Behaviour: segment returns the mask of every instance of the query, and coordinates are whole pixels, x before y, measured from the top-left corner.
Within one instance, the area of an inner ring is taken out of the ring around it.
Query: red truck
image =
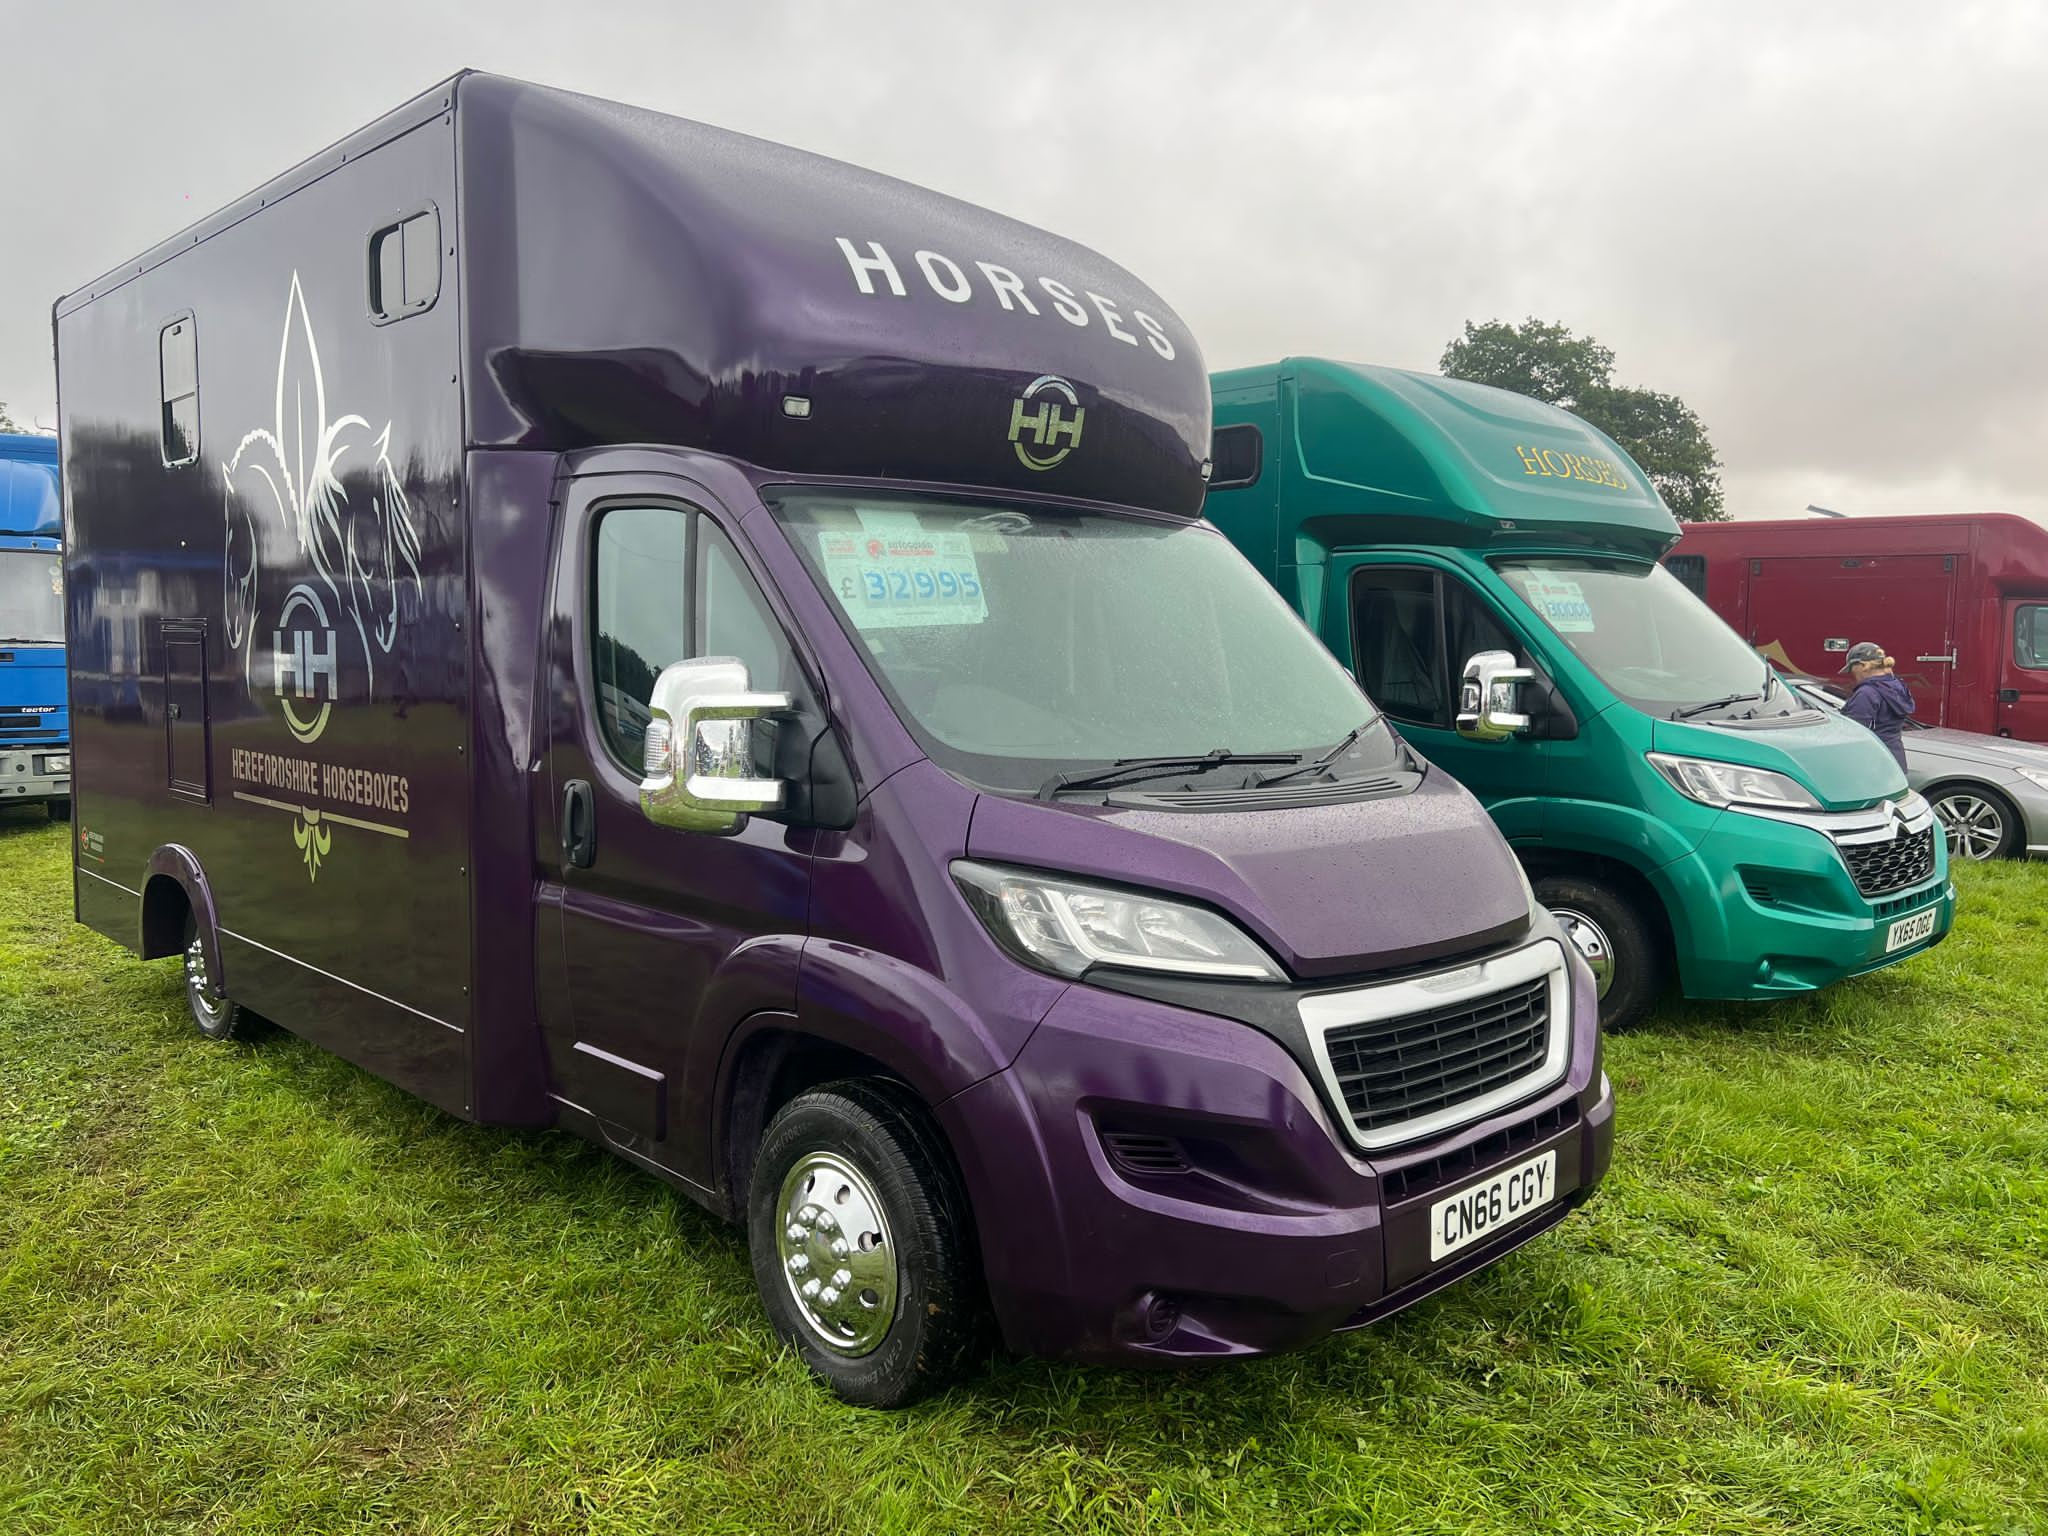
[[[1687,525],[1666,566],[1780,668],[1825,676],[1838,672],[1848,646],[1868,638],[1886,645],[1916,696],[1919,718],[1927,724],[2048,742],[2048,529],[2018,515],[1990,513],[1744,521]]]

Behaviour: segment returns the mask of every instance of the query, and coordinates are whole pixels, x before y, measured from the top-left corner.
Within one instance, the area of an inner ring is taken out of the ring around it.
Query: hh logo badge
[[[280,613],[280,626],[273,634],[274,690],[281,703],[289,730],[300,743],[310,744],[318,739],[326,726],[337,687],[336,640],[318,593],[304,583],[293,586]],[[294,701],[309,705],[318,700],[309,717],[302,716]],[[294,628],[295,619],[311,626]]]
[[[1035,471],[1051,470],[1065,460],[1081,444],[1085,414],[1073,385],[1057,376],[1041,376],[1033,381],[1013,403],[1008,438],[1022,464]]]

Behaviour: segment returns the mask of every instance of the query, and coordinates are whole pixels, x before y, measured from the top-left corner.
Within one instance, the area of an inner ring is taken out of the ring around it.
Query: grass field
[[[1622,1116],[1614,1173],[1591,1208],[1485,1275],[1376,1328],[1291,1357],[1205,1373],[1138,1376],[1011,1360],[899,1416],[845,1409],[814,1386],[761,1320],[738,1236],[609,1157],[567,1137],[467,1128],[283,1034],[249,1049],[206,1046],[186,1022],[173,965],[142,965],[70,923],[64,831],[21,817],[0,824],[0,1531],[825,1532],[854,1530],[2048,1532],[2048,867],[1966,870],[1958,932],[1940,951],[1808,1001],[1766,1010],[1683,1006],[1609,1047]]]

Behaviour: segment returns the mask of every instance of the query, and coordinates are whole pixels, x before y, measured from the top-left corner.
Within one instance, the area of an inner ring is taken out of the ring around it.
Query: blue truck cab
[[[0,432],[0,804],[42,801],[53,819],[69,818],[71,786],[70,735],[65,662],[61,500],[56,437]]]

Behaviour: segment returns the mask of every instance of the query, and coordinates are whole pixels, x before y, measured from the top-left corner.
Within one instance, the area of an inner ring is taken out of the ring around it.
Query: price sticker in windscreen
[[[868,630],[982,623],[988,615],[971,536],[958,532],[864,530],[855,532],[824,531],[819,534],[821,560],[827,584],[858,629]]]
[[[1524,579],[1529,603],[1560,633],[1590,633],[1597,629],[1593,611],[1579,583],[1571,578],[1530,572]]]

